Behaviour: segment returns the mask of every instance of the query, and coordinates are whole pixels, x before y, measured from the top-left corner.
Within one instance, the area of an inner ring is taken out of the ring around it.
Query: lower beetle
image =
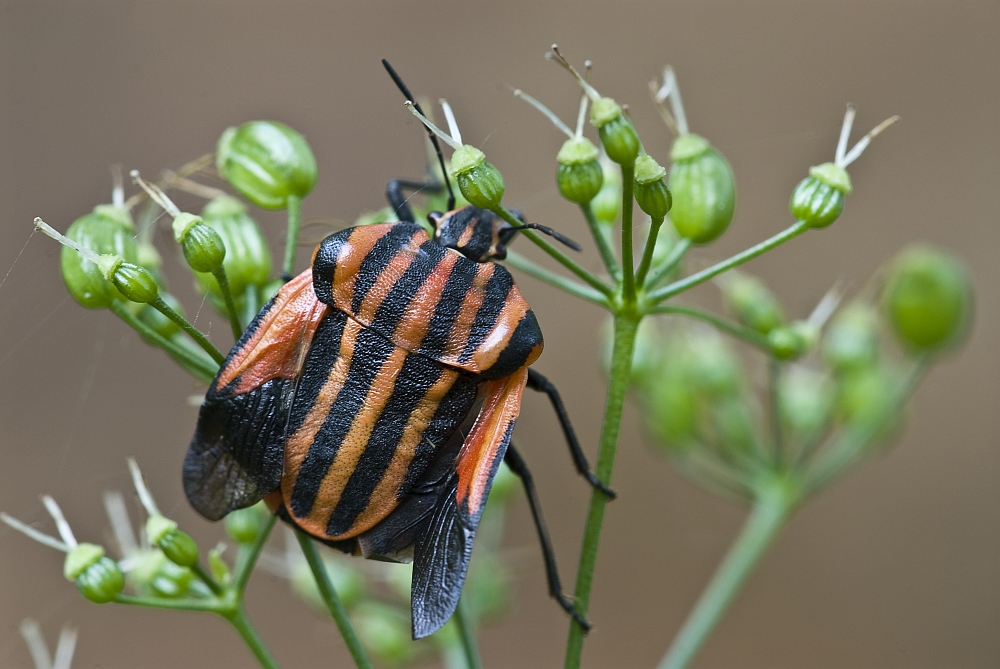
[[[505,258],[505,247],[518,229],[486,210],[465,206],[429,216],[434,239],[415,220],[402,191],[427,185],[394,180],[386,191],[400,222],[348,228],[328,236],[315,251],[311,268],[288,281],[247,327],[208,390],[183,466],[185,495],[198,512],[212,521],[264,499],[280,517],[328,544],[356,555],[414,563],[411,600],[414,639],[432,634],[452,616],[461,593],[480,517],[501,459],[522,479],[543,549],[550,593],[582,627],[590,627],[561,590],[552,549],[529,470],[510,442],[525,387],[548,394],[578,470],[592,484],[611,494],[591,472],[554,385],[530,367],[544,345],[538,323],[507,270],[493,260]],[[389,64],[384,63],[408,99],[412,98]],[[459,427],[476,414],[467,433]]]

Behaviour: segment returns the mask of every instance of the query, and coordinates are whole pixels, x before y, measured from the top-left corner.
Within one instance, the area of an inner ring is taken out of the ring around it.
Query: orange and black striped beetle
[[[434,633],[453,615],[462,589],[480,516],[501,459],[522,479],[542,545],[550,593],[585,628],[590,627],[561,590],[555,560],[530,473],[510,441],[525,386],[549,395],[579,472],[610,495],[591,472],[554,385],[529,367],[541,353],[543,342],[538,323],[507,270],[497,263],[516,229],[488,211],[469,206],[429,217],[436,233],[433,240],[415,220],[401,191],[423,185],[395,180],[386,191],[401,222],[349,228],[328,236],[315,251],[311,268],[287,282],[254,319],[230,353],[206,395],[182,471],[185,491],[194,509],[212,521],[264,499],[279,516],[331,546],[365,557],[414,562],[411,601],[414,639]],[[459,426],[475,413],[475,421],[465,435]],[[410,94],[386,64],[408,99]]]

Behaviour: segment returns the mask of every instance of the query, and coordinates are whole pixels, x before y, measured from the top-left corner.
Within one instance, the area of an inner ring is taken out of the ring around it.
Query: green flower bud
[[[251,544],[258,539],[264,526],[261,510],[258,509],[258,504],[251,507],[232,511],[225,518],[225,530],[232,539],[242,544]]]
[[[222,553],[225,548],[225,544],[220,544],[209,551],[208,558],[209,569],[217,582],[224,584],[229,583],[231,576],[229,566],[222,557]]]
[[[169,532],[156,542],[167,558],[174,563],[182,567],[190,568],[197,563],[199,555],[199,548],[191,536],[185,532],[176,529]]]
[[[601,141],[609,158],[620,165],[633,164],[639,153],[640,143],[636,131],[630,122],[623,116],[621,107],[611,98],[600,98],[593,101],[591,108],[591,122],[598,130]]]
[[[678,234],[698,244],[705,244],[713,241],[726,231],[732,220],[735,208],[735,179],[728,161],[702,137],[690,133],[679,136],[674,142],[671,153],[672,167],[668,183],[673,197],[671,219]]]
[[[74,581],[89,568],[103,558],[105,554],[103,547],[89,543],[80,543],[69,550],[64,561],[64,575],[67,580]]]
[[[133,302],[144,304],[151,302],[157,298],[159,293],[159,287],[155,278],[150,271],[143,267],[123,260],[120,256],[101,255],[97,264],[104,275],[125,298]]]
[[[779,406],[782,420],[789,432],[801,438],[806,438],[819,432],[824,426],[829,416],[833,402],[833,389],[824,375],[800,365],[791,365],[781,377],[778,389]]]
[[[606,158],[602,158],[599,162],[602,168],[603,178],[603,185],[591,202],[591,208],[598,221],[607,224],[613,224],[617,219],[621,207],[622,195],[622,178],[620,170],[613,162]]]
[[[831,162],[810,169],[810,176],[800,182],[793,192],[789,205],[792,215],[798,220],[806,222],[813,228],[821,228],[826,227],[836,220],[842,212],[844,204],[844,196],[851,191],[850,179],[845,169],[838,167]]]
[[[784,360],[789,360],[799,357],[808,347],[808,343],[803,335],[794,328],[785,326],[772,329],[768,335],[768,342],[774,355],[779,359]]]
[[[130,576],[142,591],[156,597],[171,598],[181,597],[187,593],[194,577],[191,570],[172,561],[160,550],[143,551],[141,559],[130,573]]]
[[[600,153],[589,139],[581,137],[568,139],[562,146],[557,156],[559,166],[557,172],[557,184],[563,197],[572,202],[579,204],[591,202],[601,189],[604,179],[603,170],[598,159]]]
[[[837,402],[837,412],[842,421],[866,429],[875,428],[886,422],[892,417],[894,386],[892,376],[885,370],[875,367],[860,369],[845,376],[840,381],[840,390]]]
[[[313,153],[303,136],[283,123],[271,121],[252,121],[237,127],[230,127],[220,137],[217,148],[216,163],[220,174],[241,194],[259,207],[266,209],[281,209],[287,207],[288,197],[303,198],[313,189],[317,178],[317,167]]]
[[[654,219],[661,219],[670,211],[672,203],[672,196],[664,180],[667,171],[648,155],[643,155],[635,160],[635,181],[634,196],[641,210]]]
[[[226,256],[226,248],[219,234],[213,229],[204,223],[202,218],[189,213],[182,213],[174,218],[173,227],[175,239],[182,249],[186,260],[191,268],[197,272],[211,272],[216,271],[221,267]]]
[[[128,212],[112,205],[98,205],[93,212],[76,220],[65,233],[67,237],[100,255],[109,254],[120,256],[127,261],[133,262],[137,260],[137,249],[133,222]],[[94,309],[105,308],[114,300],[123,300],[122,294],[105,277],[95,263],[82,257],[76,250],[64,246],[61,251],[61,272],[68,290],[75,300],[84,307]]]
[[[765,335],[785,323],[785,316],[781,306],[776,297],[759,278],[740,272],[731,272],[722,278],[720,282],[724,303],[739,322]]]
[[[221,239],[225,252],[223,264],[231,290],[238,301],[249,286],[262,286],[267,282],[271,269],[271,257],[267,243],[258,225],[247,213],[245,206],[235,198],[226,196],[214,199],[207,204],[202,213],[204,223],[216,232]],[[221,291],[215,278],[211,273],[201,272],[195,274],[198,291],[221,298]]]
[[[839,373],[843,373],[872,366],[876,363],[878,356],[878,318],[873,306],[858,302],[845,307],[835,316],[827,330],[823,342],[823,356],[832,369]]]
[[[462,146],[453,153],[451,164],[451,173],[456,180],[463,195],[469,203],[474,206],[486,209],[494,209],[499,206],[505,189],[503,177],[496,168],[485,160],[485,154],[477,148],[467,144]]]
[[[909,348],[919,351],[931,351],[954,344],[966,333],[972,315],[973,301],[971,280],[967,270],[961,260],[949,253],[929,246],[914,246],[903,251],[893,260],[883,297],[883,304],[888,318],[900,340]]]
[[[85,598],[94,603],[103,604],[114,600],[116,596],[122,592],[125,582],[124,576],[116,562],[106,557],[101,557],[84,571],[75,579],[78,589]]]

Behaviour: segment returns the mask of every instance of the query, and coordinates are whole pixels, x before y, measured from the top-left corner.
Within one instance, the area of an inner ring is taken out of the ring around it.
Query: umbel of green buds
[[[602,97],[592,100],[591,113],[591,122],[598,130],[600,139],[609,158],[620,165],[632,165],[639,154],[640,144],[638,136],[630,121],[624,117],[621,106],[616,103],[612,98]]]
[[[586,137],[573,137],[564,142],[557,156],[558,163],[557,184],[563,197],[570,201],[581,205],[591,202],[599,192],[604,182],[603,169],[598,159],[599,155],[597,147]]]
[[[463,195],[470,204],[479,208],[492,209],[499,206],[505,190],[504,180],[498,169],[490,163],[485,160],[485,153],[469,144],[464,144],[453,152],[451,163],[451,173],[456,180]]]
[[[222,267],[226,254],[226,248],[219,234],[212,228],[205,224],[201,217],[188,213],[181,213],[174,218],[173,227],[175,239],[182,249],[186,260],[191,268],[197,272],[212,272],[217,271]]]
[[[914,246],[903,251],[893,260],[883,298],[889,321],[904,344],[918,351],[932,351],[954,343],[965,333],[972,314],[972,291],[970,277],[961,261],[947,252],[928,246]]]
[[[211,200],[202,211],[203,223],[217,233],[226,252],[223,263],[232,292],[239,296],[251,285],[261,286],[267,282],[271,269],[271,256],[266,242],[257,223],[247,214],[246,207],[236,198],[224,196]],[[217,281],[211,273],[199,273],[195,276],[202,291],[218,295],[222,294]]]
[[[655,220],[663,219],[670,210],[672,205],[672,195],[665,182],[666,170],[648,155],[643,155],[635,160],[634,187],[634,197],[641,210]]]
[[[237,127],[229,127],[220,137],[217,148],[216,162],[218,170],[233,187],[251,202],[265,209],[281,209],[287,207],[289,197],[301,199],[313,189],[317,176],[317,167],[313,153],[303,136],[288,126],[275,121],[252,121]]]
[[[735,179],[728,161],[703,138],[693,133],[687,133],[676,137],[671,152],[672,166],[669,179],[669,185],[673,198],[671,219],[678,234],[697,244],[706,244],[716,239],[726,231],[733,218],[735,207]]]
[[[146,524],[146,533],[151,543],[160,547],[164,555],[171,561],[180,566],[189,568],[197,563],[199,554],[198,546],[190,536],[177,528],[177,523],[161,515],[157,514],[149,517]]]
[[[76,220],[67,231],[66,236],[81,246],[100,254],[112,254],[134,263],[137,259],[134,225],[130,215],[125,209],[111,205],[98,205],[91,213]],[[75,300],[84,307],[94,309],[106,308],[115,300],[120,300],[124,297],[107,279],[96,263],[69,247],[64,247],[61,252],[61,272],[68,290]]]
[[[850,193],[852,189],[850,177],[846,170],[832,163],[826,163],[810,168],[810,176],[801,181],[794,190],[789,205],[792,215],[798,220],[805,222],[812,228],[824,228],[833,223],[843,211],[844,197]]]
[[[116,562],[105,556],[103,548],[95,544],[81,543],[71,548],[67,554],[64,564],[64,574],[67,579],[76,583],[79,590],[84,597],[95,603],[106,603],[111,601],[124,589],[124,577]]]
[[[741,323],[765,335],[785,323],[785,316],[781,306],[776,297],[761,280],[751,275],[740,272],[731,272],[720,280],[724,302]]]

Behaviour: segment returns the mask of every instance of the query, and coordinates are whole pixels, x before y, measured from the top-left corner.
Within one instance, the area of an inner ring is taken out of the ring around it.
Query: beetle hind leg
[[[592,626],[590,622],[577,610],[571,598],[563,593],[550,537],[543,517],[539,500],[532,475],[514,445],[510,443],[505,454],[504,459],[512,471],[520,478],[525,489],[533,519],[537,530],[545,564],[549,593],[585,632],[589,632]]]

